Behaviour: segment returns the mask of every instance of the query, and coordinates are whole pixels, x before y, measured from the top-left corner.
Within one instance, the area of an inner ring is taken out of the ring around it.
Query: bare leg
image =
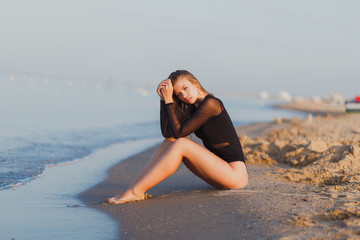
[[[168,138],[164,140],[152,155],[150,159],[145,167],[140,174],[136,179],[134,182],[135,182],[140,178],[144,176],[152,167],[154,164],[166,150],[175,140],[175,138]]]
[[[174,173],[184,158],[186,159],[187,165],[190,169],[207,182],[216,187],[223,188],[242,188],[246,186],[247,182],[247,174],[245,164],[239,161],[231,163],[230,164],[221,159],[206,149],[186,138],[180,138],[168,146],[164,152],[160,155],[159,159],[155,160],[151,166],[142,174],[137,179],[128,190],[119,198],[110,199],[109,203],[120,203],[132,196],[143,196],[146,191]]]
[[[197,174],[199,176],[215,187],[228,188],[242,188],[246,186],[247,182],[247,174],[245,164],[239,161],[235,162],[229,164],[212,153],[208,150],[193,142],[185,138],[180,138],[175,141],[164,153],[159,160],[154,165],[148,173],[133,184],[132,188],[135,193],[143,193],[163,180],[174,173],[184,158],[191,163],[193,169]]]
[[[175,140],[175,138],[168,138],[163,141],[152,155],[147,164],[139,175],[134,182],[138,181],[138,179],[142,178],[152,167],[155,163],[166,150]],[[107,202],[112,203],[117,202],[121,199],[130,199],[136,196],[130,186],[130,188],[125,191],[118,194],[111,198],[107,199]],[[133,182],[133,184],[131,186],[135,184]]]

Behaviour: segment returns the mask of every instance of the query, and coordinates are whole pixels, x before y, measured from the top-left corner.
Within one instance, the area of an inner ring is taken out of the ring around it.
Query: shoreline
[[[151,138],[140,140],[116,143],[103,148],[98,149],[93,153],[83,158],[53,166],[49,166],[42,176],[37,178],[18,187],[4,189],[0,191],[0,199],[4,203],[0,205],[0,211],[3,217],[0,221],[0,239],[52,239],[113,239],[117,237],[117,225],[109,216],[90,208],[86,207],[77,196],[81,192],[98,183],[106,177],[106,170],[123,159],[135,154],[141,149],[147,149],[159,140],[158,138]]]

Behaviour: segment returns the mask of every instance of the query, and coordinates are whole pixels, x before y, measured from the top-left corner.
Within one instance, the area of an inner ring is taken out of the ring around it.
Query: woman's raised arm
[[[167,120],[173,136],[175,138],[185,137],[193,132],[203,125],[208,119],[221,113],[222,109],[218,99],[209,96],[208,95],[198,107],[190,118],[182,124],[180,122],[177,118],[173,104],[165,104],[165,108],[166,112]]]

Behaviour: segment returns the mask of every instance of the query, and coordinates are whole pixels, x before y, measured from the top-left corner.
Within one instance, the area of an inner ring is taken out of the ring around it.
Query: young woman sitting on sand
[[[182,162],[196,175],[214,187],[222,189],[234,189],[243,188],[247,185],[248,179],[244,156],[240,142],[233,125],[221,101],[217,98],[207,92],[201,85],[195,76],[189,72],[184,70],[179,70],[170,74],[168,79],[161,81],[157,88],[157,92],[161,99],[160,121],[162,133],[165,139],[157,149],[142,172],[127,190],[107,200],[109,204],[117,204],[142,200],[147,198],[146,191],[159,183],[174,173]],[[194,132],[203,142],[205,148],[188,139],[187,136]]]

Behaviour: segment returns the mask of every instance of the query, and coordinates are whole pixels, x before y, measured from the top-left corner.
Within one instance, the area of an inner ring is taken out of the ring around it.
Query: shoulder
[[[208,94],[203,101],[205,105],[206,104],[213,105],[217,105],[221,104],[221,100],[217,98],[213,95],[212,94]]]
[[[207,95],[199,107],[200,108],[203,110],[210,111],[214,113],[214,114],[218,114],[221,113],[222,109],[222,102],[217,98],[212,95],[208,94],[210,95]]]

